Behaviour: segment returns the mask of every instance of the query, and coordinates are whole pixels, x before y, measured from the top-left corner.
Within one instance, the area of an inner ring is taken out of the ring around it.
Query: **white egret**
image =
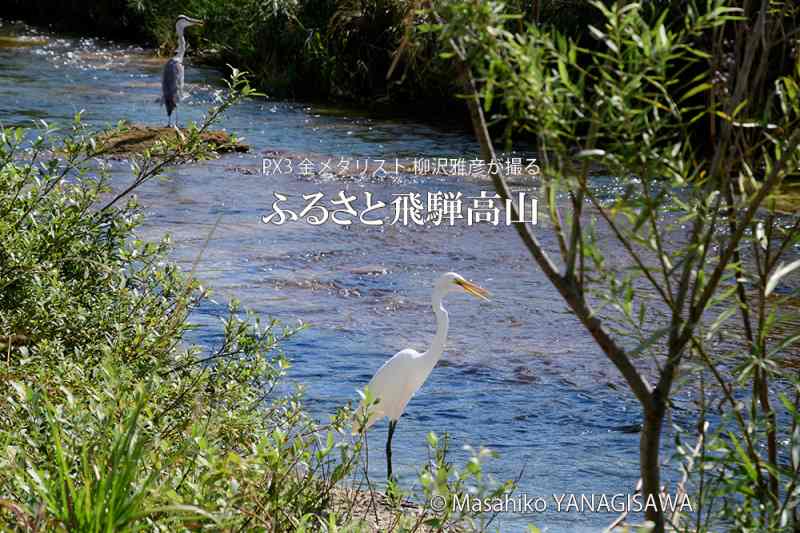
[[[366,430],[378,420],[384,417],[389,418],[389,424],[386,451],[388,478],[392,479],[392,466],[391,443],[397,423],[409,401],[425,381],[443,354],[449,323],[448,314],[443,305],[443,299],[448,293],[464,291],[483,300],[488,300],[488,291],[468,281],[458,274],[449,272],[439,277],[434,286],[432,294],[432,306],[436,319],[437,329],[430,348],[423,353],[410,349],[404,349],[386,361],[373,377],[367,386],[371,397],[377,400],[363,429]],[[363,419],[365,407],[363,401],[360,410]]]

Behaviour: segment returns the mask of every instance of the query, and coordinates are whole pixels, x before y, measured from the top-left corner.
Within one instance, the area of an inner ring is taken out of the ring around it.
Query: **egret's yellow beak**
[[[456,280],[455,283],[462,287],[467,293],[474,296],[484,300],[488,301],[490,293],[485,289],[477,285],[465,280]]]

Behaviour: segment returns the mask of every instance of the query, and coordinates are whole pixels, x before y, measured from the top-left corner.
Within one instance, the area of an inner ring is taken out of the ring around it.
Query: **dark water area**
[[[519,492],[549,501],[548,511],[534,515],[503,514],[493,523],[504,531],[521,531],[528,522],[551,532],[600,531],[614,520],[616,513],[556,512],[552,494],[631,494],[639,477],[638,460],[640,409],[618,374],[529,257],[511,226],[458,221],[453,225],[390,224],[392,208],[383,211],[384,225],[290,222],[280,225],[262,223],[262,217],[271,213],[276,192],[287,197],[284,207],[300,211],[306,203],[301,196],[323,193],[328,202],[343,192],[363,207],[366,193],[390,206],[400,195],[459,192],[467,199],[493,189],[484,179],[399,173],[386,176],[342,177],[323,172],[305,176],[297,169],[302,160],[453,158],[476,159],[479,148],[469,134],[410,120],[384,119],[311,105],[264,99],[247,101],[231,110],[220,126],[245,138],[253,150],[170,170],[166,180],[152,181],[137,191],[148,216],[141,235],[152,240],[170,233],[175,244],[173,258],[188,270],[221,216],[198,267],[197,276],[214,290],[214,302],[203,305],[191,318],[200,326],[190,341],[211,345],[217,343],[227,300],[237,298],[264,318],[273,317],[293,326],[301,321],[309,326],[283,346],[293,363],[291,379],[304,384],[308,409],[322,420],[356,395],[383,361],[403,347],[425,350],[436,328],[429,300],[433,281],[441,272],[456,271],[492,292],[490,303],[452,294],[445,303],[452,321],[445,355],[400,419],[394,439],[394,468],[403,485],[410,488],[427,456],[425,435],[430,431],[450,434],[456,464],[467,458],[460,445],[487,446],[500,455],[486,464],[486,471],[499,482],[520,476]],[[144,49],[97,40],[46,36],[44,44],[0,47],[0,124],[26,126],[36,119],[65,124],[81,109],[90,125],[100,127],[122,120],[153,125],[166,124],[166,117],[158,102],[162,61]],[[200,120],[221,87],[221,72],[188,63],[185,73],[189,97],[180,105],[180,121]],[[383,445],[387,424],[383,421],[370,430],[370,475],[377,481],[385,476]],[[262,174],[264,159],[285,158],[295,162],[292,173]],[[674,421],[691,421],[689,393],[678,393]],[[114,186],[127,184],[132,176],[126,161],[112,162]],[[0,34],[27,35],[35,31],[5,23]],[[548,250],[557,247],[544,227],[538,234]],[[675,465],[665,468],[666,481],[677,477]],[[666,434],[664,458],[671,456],[670,434]]]

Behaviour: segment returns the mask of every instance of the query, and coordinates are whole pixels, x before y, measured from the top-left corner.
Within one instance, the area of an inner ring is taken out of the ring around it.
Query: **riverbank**
[[[183,13],[204,19],[207,23],[201,31],[188,32],[190,51],[198,61],[224,69],[228,63],[252,73],[255,85],[273,97],[320,101],[350,102],[375,110],[391,111],[397,103],[413,104],[408,110],[411,114],[436,112],[444,116],[454,109],[463,114],[463,104],[453,97],[453,74],[450,63],[439,58],[437,50],[431,46],[415,47],[413,56],[401,57],[390,80],[387,75],[413,14],[414,3],[404,0],[359,3],[347,2],[309,2],[262,4],[254,2],[129,2],[114,0],[98,2],[75,1],[55,4],[48,0],[12,0],[0,10],[0,17],[20,18],[28,23],[68,32],[133,42],[157,48],[162,55],[168,56],[175,48],[174,22],[177,15]]]

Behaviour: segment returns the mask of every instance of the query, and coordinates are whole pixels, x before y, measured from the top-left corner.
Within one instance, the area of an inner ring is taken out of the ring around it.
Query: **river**
[[[556,512],[551,494],[630,494],[638,478],[639,408],[613,368],[526,253],[512,227],[459,220],[453,225],[391,224],[391,201],[409,193],[461,192],[466,199],[492,187],[482,179],[400,173],[383,176],[341,177],[325,172],[304,176],[298,167],[302,161],[385,160],[424,158],[476,158],[479,149],[471,136],[452,128],[273,99],[246,101],[228,112],[220,126],[245,138],[253,150],[170,170],[169,179],[150,182],[137,191],[148,217],[141,233],[152,240],[168,232],[175,241],[173,258],[189,269],[220,214],[220,222],[200,263],[197,276],[214,290],[214,300],[195,312],[192,319],[201,326],[191,339],[210,346],[219,340],[219,317],[226,315],[226,301],[235,297],[264,317],[274,317],[290,325],[303,321],[309,326],[283,346],[293,363],[290,379],[306,385],[306,403],[321,420],[355,395],[387,357],[406,346],[424,350],[436,329],[429,301],[433,281],[440,272],[456,271],[492,291],[490,303],[452,294],[446,302],[451,322],[446,353],[399,422],[394,441],[394,466],[403,486],[412,487],[427,456],[425,435],[431,430],[451,435],[456,463],[464,462],[461,444],[484,445],[500,453],[485,469],[500,481],[520,476],[519,492],[549,500],[547,512],[531,515],[503,514],[493,523],[504,531],[522,530],[527,522],[551,532],[599,531],[615,518],[615,513]],[[99,128],[123,119],[157,126],[167,122],[159,103],[161,60],[145,49],[100,40],[48,35],[44,43],[0,48],[0,124],[29,126],[34,118],[65,124],[81,109],[88,124]],[[322,192],[327,202],[342,191],[363,203],[366,193],[387,204],[382,225],[290,222],[281,225],[264,223],[278,192],[288,197],[285,205],[300,211],[306,202],[300,196]],[[186,78],[189,97],[180,107],[180,121],[199,120],[211,104],[222,73],[187,62]],[[382,481],[385,470],[382,447],[387,425],[382,421],[371,430],[370,475]],[[263,159],[285,158],[293,162],[293,172],[264,175]],[[115,185],[131,180],[127,162],[113,162]],[[33,35],[41,32],[5,22],[1,34]],[[547,249],[555,249],[548,230],[537,231]]]

